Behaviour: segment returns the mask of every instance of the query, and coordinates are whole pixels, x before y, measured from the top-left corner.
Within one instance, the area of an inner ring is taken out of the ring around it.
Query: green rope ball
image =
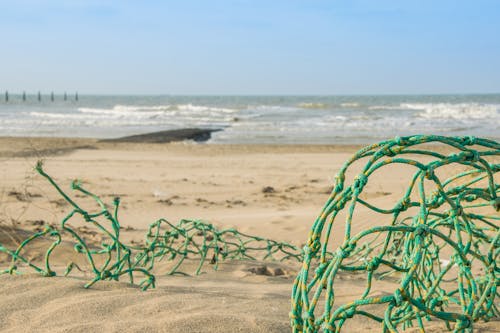
[[[423,332],[430,322],[443,321],[443,329],[456,332],[470,332],[475,322],[500,316],[497,287],[500,283],[499,181],[495,177],[500,168],[500,143],[491,140],[469,137],[452,137],[415,135],[388,140],[363,148],[345,163],[336,177],[335,187],[311,229],[304,251],[303,265],[294,282],[291,300],[291,325],[294,332],[339,332],[349,319],[375,320],[383,332],[395,332],[416,326]],[[392,207],[379,207],[370,200],[366,190],[369,185],[384,186],[371,180],[378,176],[393,177],[390,172],[375,172],[380,169],[387,169],[390,165],[411,169],[408,188]],[[366,279],[364,291],[347,303],[340,305],[336,298],[339,276],[362,274]],[[384,280],[395,287],[386,294],[374,291],[374,285]],[[360,228],[359,210],[371,210],[368,227]],[[353,164],[365,163],[360,173],[353,178]],[[337,231],[343,222],[344,230]]]

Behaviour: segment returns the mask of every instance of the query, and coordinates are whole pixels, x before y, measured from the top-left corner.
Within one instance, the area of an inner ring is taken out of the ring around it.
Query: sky
[[[22,0],[10,1],[0,0],[0,29],[2,38],[0,52],[0,89],[18,92],[78,91],[82,94],[197,94],[220,95],[297,95],[392,94],[500,93],[500,1],[474,0],[302,0],[202,0],[152,1],[102,0],[48,1]]]

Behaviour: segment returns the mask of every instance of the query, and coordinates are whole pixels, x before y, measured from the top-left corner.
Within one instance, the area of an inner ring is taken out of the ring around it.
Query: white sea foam
[[[175,116],[181,114],[210,114],[211,116],[215,116],[222,114],[234,113],[238,111],[234,109],[188,104],[181,104],[177,105],[167,105],[145,106],[114,105],[116,106],[107,109],[103,108],[86,108],[82,107],[77,109],[81,113],[99,115],[108,115],[114,117],[130,116],[140,118],[146,118],[166,116]]]
[[[255,107],[249,107],[249,110],[252,110],[260,112],[261,111],[277,111],[282,112],[280,111],[286,112],[299,110],[301,108],[283,105],[266,105],[262,104],[264,105],[253,106]]]
[[[154,110],[150,111],[143,109],[119,108],[115,107],[111,109],[80,108],[78,110],[79,112],[85,114],[94,116],[99,117],[105,116],[111,118],[119,118],[130,117],[142,119],[147,119],[154,118],[167,115],[175,115],[176,111],[158,111]]]
[[[311,109],[323,109],[328,107],[328,105],[324,103],[318,103],[309,102],[305,103],[300,103],[298,106],[302,108]]]
[[[340,106],[346,108],[355,107],[359,107],[360,105],[359,103],[353,102],[344,102],[346,103],[341,103]]]
[[[422,110],[417,116],[428,119],[454,119],[458,120],[475,119],[492,119],[490,120],[498,119],[500,115],[500,104],[494,104],[464,103],[459,103],[455,104],[451,103],[439,103],[435,104],[431,103],[414,103],[416,104],[407,103],[400,106],[412,110]]]
[[[209,111],[213,112],[230,113],[234,113],[238,111],[238,110],[227,108],[215,107],[199,105],[187,104],[181,104],[176,106],[177,110],[188,111],[202,112]]]
[[[398,110],[405,109],[405,107],[403,107],[400,105],[374,105],[367,108],[370,110]]]
[[[89,118],[79,114],[64,113],[60,113],[42,112],[34,111],[29,113],[31,114],[29,115],[39,118],[61,119],[82,119]]]

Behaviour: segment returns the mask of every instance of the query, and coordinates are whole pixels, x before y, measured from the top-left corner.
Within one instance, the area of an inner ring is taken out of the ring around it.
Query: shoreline
[[[267,152],[271,151],[280,152],[353,152],[365,146],[361,144],[285,144],[281,143],[271,144],[228,144],[224,143],[196,142],[189,140],[161,143],[153,143],[146,139],[142,141],[138,140],[131,142],[116,140],[104,140],[95,138],[51,137],[31,137],[27,136],[23,137],[0,136],[0,158],[57,156],[70,153],[76,150],[117,149],[159,151],[180,151],[184,150],[194,152],[214,151],[221,152],[245,153],[256,152]]]
[[[287,153],[353,153],[369,145],[381,141],[375,141],[368,144],[354,143],[311,144],[293,143],[244,143],[221,143],[206,141],[198,141],[190,139],[175,138],[171,140],[170,134],[163,131],[149,133],[128,137],[112,139],[69,137],[6,136],[0,136],[0,158],[27,158],[36,157],[41,158],[66,155],[78,150],[115,150],[165,152],[208,155],[262,153],[274,153],[278,154]],[[436,151],[447,153],[451,149],[427,144],[421,147],[433,147]],[[190,136],[194,133],[190,131],[179,134]]]

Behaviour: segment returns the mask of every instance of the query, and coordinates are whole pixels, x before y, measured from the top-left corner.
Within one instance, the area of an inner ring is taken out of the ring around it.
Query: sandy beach
[[[148,332],[435,333],[500,333],[500,37],[500,1],[268,1],[76,1],[48,0],[44,1],[4,1],[0,11],[2,38],[0,94],[0,333]]]
[[[57,225],[70,208],[50,184],[33,169],[39,159],[44,161],[44,168],[68,194],[71,180],[80,179],[85,188],[97,194],[109,204],[118,195],[122,203],[119,218],[123,228],[122,237],[127,242],[140,243],[149,224],[162,217],[174,223],[183,218],[201,219],[221,228],[235,228],[244,233],[287,242],[300,246],[304,244],[311,226],[332,189],[335,174],[341,166],[359,147],[355,146],[288,145],[215,145],[179,142],[166,144],[99,142],[93,139],[21,138],[0,138],[0,243],[13,247],[30,233],[49,225]],[[232,261],[221,262],[217,272],[206,264],[200,276],[167,276],[161,266],[156,269],[157,281],[156,288],[145,292],[125,282],[99,282],[87,290],[82,287],[88,279],[88,272],[76,272],[68,277],[43,278],[33,273],[18,276],[0,275],[0,330],[6,332],[32,331],[43,332],[71,332],[105,331],[114,332],[289,332],[290,293],[293,280],[300,267],[300,263],[291,261]],[[365,197],[380,205],[389,205],[399,198],[404,190],[412,170],[401,168],[390,168],[378,177],[384,180],[367,186]],[[343,275],[336,286],[338,302],[364,290],[365,284],[363,276]],[[55,270],[61,270],[74,255],[70,246],[64,244],[53,257]],[[346,331],[382,331],[375,321],[357,320],[345,327]],[[372,225],[369,211],[361,209],[354,233]],[[475,326],[478,332],[498,332],[498,321]],[[30,249],[27,255],[35,261],[41,258],[42,246]],[[391,288],[390,281],[379,285],[380,293]],[[0,269],[8,266],[5,255],[0,257]],[[431,332],[441,332],[441,326],[436,326]]]

